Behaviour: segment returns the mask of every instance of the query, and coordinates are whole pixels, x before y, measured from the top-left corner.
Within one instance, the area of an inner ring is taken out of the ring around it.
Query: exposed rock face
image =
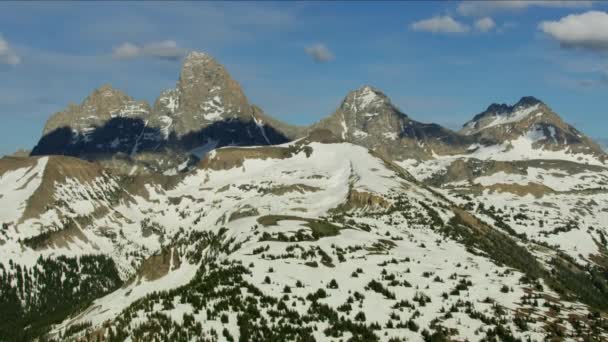
[[[435,124],[424,124],[411,119],[393,104],[387,96],[378,89],[368,86],[363,86],[347,95],[337,110],[332,115],[312,126],[312,129],[320,128],[329,130],[338,136],[347,141],[364,146],[395,159],[430,159],[434,153],[441,154],[447,154],[465,150],[467,145],[472,139],[458,134]]]
[[[286,142],[299,135],[301,130],[266,116],[260,108],[249,104],[239,84],[233,80],[225,68],[209,55],[193,51],[185,59],[176,88],[163,91],[152,108],[146,102],[137,101],[108,85],[95,90],[79,105],[71,105],[64,111],[54,114],[46,124],[41,140],[33,150],[31,155],[46,155],[57,154],[74,156],[89,160],[95,160],[126,172],[176,172],[194,163],[193,159],[201,159],[211,149],[228,145],[270,145]]]
[[[460,132],[468,136],[473,136],[481,144],[488,145],[505,143],[524,137],[533,141],[533,147],[553,151],[568,149],[572,153],[592,154],[601,157],[605,154],[599,146],[576,129],[566,123],[543,102],[533,97],[522,97],[515,105],[493,104],[484,111],[465,124]]]
[[[119,90],[113,88],[109,85],[104,85],[99,88],[94,90],[80,105],[70,104],[66,110],[54,114],[47,122],[43,131],[43,135],[48,134],[57,129],[64,127],[70,127],[73,131],[84,134],[89,133],[91,128],[102,125],[109,120],[115,117],[126,117],[137,118],[146,117],[150,112],[150,108],[148,104],[143,101],[136,101]]]
[[[203,53],[194,52],[186,57],[180,75],[176,91],[170,92],[173,97],[169,97],[169,102],[176,101],[176,107],[174,113],[175,121],[173,129],[179,137],[190,132],[197,131],[215,121],[240,118],[250,119],[252,110],[239,84],[231,78],[226,69],[210,56]]]

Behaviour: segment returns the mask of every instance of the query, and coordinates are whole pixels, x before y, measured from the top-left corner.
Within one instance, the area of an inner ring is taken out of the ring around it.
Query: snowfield
[[[272,154],[263,148],[222,148],[211,151],[213,142],[201,147],[203,163],[190,173],[166,176],[162,180],[113,177],[107,173],[91,179],[68,178],[52,186],[55,204],[22,224],[13,224],[0,236],[2,259],[33,268],[38,257],[79,256],[93,254],[109,256],[114,262],[124,285],[94,300],[86,309],[76,312],[54,327],[51,336],[57,339],[75,339],[87,332],[132,340],[184,333],[222,340],[260,334],[268,327],[277,333],[289,326],[322,341],[366,336],[383,341],[398,338],[423,341],[423,332],[448,334],[451,339],[477,341],[493,334],[498,325],[515,338],[541,340],[550,334],[546,327],[558,324],[569,333],[589,327],[572,324],[569,317],[585,317],[592,309],[581,302],[561,298],[542,277],[555,252],[541,252],[533,241],[510,237],[499,229],[484,224],[496,218],[484,212],[475,213],[482,221],[471,219],[458,205],[465,207],[466,201],[456,195],[454,188],[429,189],[391,163],[372,155],[367,149],[347,143],[324,144],[300,140],[273,148],[286,153]],[[597,251],[598,230],[589,233],[589,226],[608,221],[606,212],[588,211],[580,229],[572,229],[560,235],[543,235],[544,230],[523,219],[511,224],[515,232],[533,236],[558,247],[584,263]],[[545,182],[557,191],[569,191],[590,182],[606,181],[607,174],[583,173],[574,176],[540,168],[530,169],[527,175],[496,174],[478,177],[460,186]],[[560,205],[551,207],[534,196],[515,198],[513,194],[485,190],[477,199],[481,203],[508,212],[524,206],[529,216],[542,214],[546,222],[569,221],[563,213],[574,205],[567,197],[551,199]],[[47,160],[41,157],[35,167],[7,172],[0,178],[3,189],[10,189],[13,202],[23,207],[40,184]],[[503,238],[512,253],[522,253],[536,268],[518,268],[514,257],[499,260],[495,250],[486,246],[485,236]],[[249,329],[239,319],[243,312],[225,302],[258,303]],[[47,230],[56,232],[44,244],[32,249],[22,241]],[[2,211],[2,221],[18,221],[23,209]],[[276,311],[305,321],[277,320]],[[601,208],[608,208],[608,196],[593,198]],[[466,232],[477,229],[476,242],[467,242]],[[559,177],[572,177],[570,187],[564,186]],[[541,278],[531,278],[528,272],[537,272]],[[70,220],[75,226],[64,226]]]

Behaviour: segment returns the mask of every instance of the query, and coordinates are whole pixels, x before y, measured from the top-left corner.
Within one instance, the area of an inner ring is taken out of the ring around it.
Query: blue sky
[[[18,148],[31,148],[37,140],[48,116],[74,102],[79,103],[95,88],[107,82],[136,98],[153,102],[160,90],[174,86],[180,69],[180,57],[188,50],[204,51],[216,57],[242,85],[251,102],[259,105],[270,115],[294,124],[309,124],[331,113],[347,92],[367,83],[380,88],[405,112],[416,120],[439,123],[455,129],[493,102],[515,103],[522,96],[531,95],[540,98],[569,122],[590,136],[608,138],[608,3],[586,1],[420,2],[289,2],[185,3],[141,2],[107,3],[85,2],[0,3],[0,154],[9,153]]]

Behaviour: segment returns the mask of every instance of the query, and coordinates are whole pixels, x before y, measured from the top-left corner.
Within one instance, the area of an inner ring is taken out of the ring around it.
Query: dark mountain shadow
[[[216,141],[216,148],[229,145],[240,146],[269,145],[280,144],[290,141],[286,135],[271,126],[264,124],[258,126],[253,120],[229,119],[215,122],[197,131],[178,137],[173,133],[166,138],[160,128],[147,126],[144,120],[136,118],[130,118],[116,117],[106,122],[103,126],[95,127],[88,132],[82,133],[73,131],[71,127],[67,126],[56,129],[42,137],[32,151],[31,156],[48,155],[67,155],[89,160],[96,160],[105,159],[119,153],[127,154],[151,152],[181,152],[185,153],[210,141]]]
[[[432,123],[428,123],[412,122],[411,124],[407,125],[401,133],[401,137],[406,137],[423,140],[432,139],[439,139],[445,144],[456,147],[466,147],[476,141],[472,137],[463,135],[448,129],[440,125]]]

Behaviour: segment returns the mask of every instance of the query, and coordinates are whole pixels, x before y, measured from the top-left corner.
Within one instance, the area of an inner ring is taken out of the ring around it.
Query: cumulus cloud
[[[435,33],[464,33],[469,31],[469,27],[467,25],[460,22],[449,16],[436,16],[431,18],[418,21],[411,24],[410,28],[415,31],[423,31]]]
[[[493,29],[496,25],[493,19],[488,17],[485,17],[480,19],[475,22],[475,28],[480,31],[483,32],[487,32]]]
[[[559,8],[588,8],[592,6],[593,2],[584,0],[505,0],[500,1],[462,1],[458,6],[457,10],[459,14],[466,16],[485,16],[496,12],[513,11],[521,10],[532,7]]]
[[[323,44],[318,43],[305,48],[305,52],[315,61],[321,63],[327,62],[333,60],[335,57],[333,53]]]
[[[6,40],[0,34],[0,64],[16,65],[20,63],[21,61],[20,57],[19,57]]]
[[[558,41],[563,48],[577,48],[598,51],[608,52],[608,13],[597,11],[589,11],[581,14],[575,14],[564,17],[557,21],[544,21],[539,24],[539,29]]]
[[[178,46],[176,42],[172,40],[164,40],[166,41],[153,42],[142,45],[138,45],[128,42],[124,43],[113,50],[112,57],[116,59],[130,59],[148,57],[169,60],[176,60],[185,55],[186,50]]]

